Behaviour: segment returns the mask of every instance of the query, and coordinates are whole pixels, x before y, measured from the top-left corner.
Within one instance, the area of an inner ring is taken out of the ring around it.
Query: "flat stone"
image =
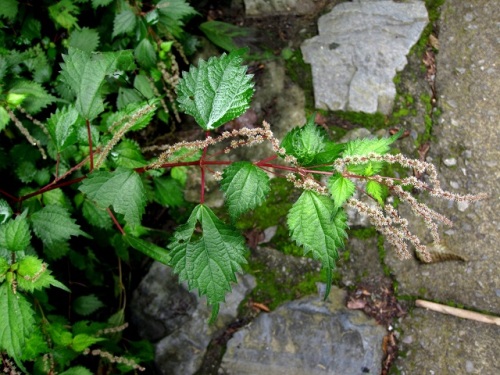
[[[170,375],[188,375],[196,373],[201,365],[208,345],[214,336],[220,334],[225,327],[236,318],[239,305],[249,291],[255,287],[256,283],[254,277],[250,275],[238,276],[238,283],[233,285],[233,291],[226,296],[226,302],[221,305],[217,320],[213,325],[208,323],[211,313],[211,307],[208,307],[204,298],[199,297],[197,293],[188,292],[186,285],[178,283],[177,277],[170,268],[160,263],[155,262],[134,293],[131,305],[132,315],[132,321],[140,329],[139,333],[143,338],[156,341],[155,348],[156,353],[155,362],[159,374]]]
[[[382,351],[382,340],[386,333],[385,329],[359,311],[348,310],[344,306],[345,292],[333,286],[330,295],[325,302],[322,295],[305,298],[287,303],[270,313],[262,313],[248,326],[235,333],[232,339],[228,342],[227,349],[222,361],[220,373],[231,375],[270,374],[276,375],[355,374],[369,373],[378,375],[381,371]]]
[[[246,16],[270,16],[286,14],[303,15],[312,13],[315,9],[316,5],[314,0],[244,0]]]
[[[393,80],[397,72],[402,70],[407,63],[406,56],[410,49],[418,40],[424,28],[428,22],[427,11],[423,1],[407,1],[403,2],[362,0],[358,2],[346,2],[335,6],[331,12],[320,17],[318,24],[319,35],[305,41],[301,47],[305,61],[312,65],[315,105],[317,109],[360,111],[368,113],[380,112],[387,115],[391,112],[396,92]]]

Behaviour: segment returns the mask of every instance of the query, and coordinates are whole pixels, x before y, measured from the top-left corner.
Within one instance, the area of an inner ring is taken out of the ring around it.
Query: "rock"
[[[325,302],[322,296],[309,297],[286,303],[271,313],[259,315],[251,325],[237,332],[229,342],[221,366],[220,373],[229,375],[262,374],[286,375],[343,374],[380,373],[383,353],[381,343],[387,331],[359,311],[351,311],[344,307],[345,292],[333,286],[330,295]]]
[[[270,16],[286,14],[303,15],[312,13],[315,9],[315,0],[304,0],[300,1],[296,0],[244,0],[247,17],[248,16]]]
[[[407,63],[406,55],[419,38],[428,21],[426,8],[423,1],[408,1],[402,2],[361,0],[357,2],[346,2],[335,6],[331,12],[321,17],[318,23],[319,35],[305,41],[301,47],[305,61],[312,65],[313,80],[316,108],[331,110],[345,110],[389,114],[392,109],[396,91],[393,80],[397,71],[401,71]]]
[[[178,283],[178,279],[170,268],[160,263],[155,262],[134,293],[131,305],[132,315],[132,321],[140,330],[140,334],[143,338],[156,341],[156,355],[155,362],[159,373],[171,375],[186,375],[195,373],[201,364],[208,345],[213,337],[218,334],[231,322],[236,318],[238,306],[250,290],[254,288],[256,284],[252,275],[238,275],[238,283],[234,285],[231,293],[226,296],[226,303],[221,305],[217,321],[212,325],[207,323],[211,313],[211,308],[207,306],[206,301],[194,293],[188,292],[186,286]]]

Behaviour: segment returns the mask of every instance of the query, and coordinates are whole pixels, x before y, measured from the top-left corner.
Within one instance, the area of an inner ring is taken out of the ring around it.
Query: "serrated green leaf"
[[[243,161],[234,163],[224,169],[223,173],[223,177],[221,181],[221,189],[225,192],[226,202],[232,219],[236,219],[241,214],[255,208],[263,203],[265,200],[270,188],[269,183],[269,178],[267,174],[250,162]]]
[[[88,235],[80,229],[80,226],[76,224],[74,219],[72,219],[69,212],[63,207],[56,205],[48,205],[31,215],[31,220],[35,234],[48,246],[54,245],[68,240],[72,236],[77,236],[82,235],[88,237]]]
[[[113,172],[96,171],[89,175],[89,177],[83,181],[79,188],[90,199],[94,201],[100,206],[104,208],[112,206],[115,211],[124,215],[125,221],[132,226],[139,225],[143,213],[145,209],[146,197],[144,186],[140,176],[132,170],[123,168],[119,168]]]
[[[93,9],[97,9],[100,6],[106,6],[113,2],[115,0],[92,0],[92,5]]]
[[[366,192],[371,195],[374,199],[376,199],[378,203],[382,206],[384,205],[384,200],[387,195],[387,187],[375,181],[368,181],[366,185]]]
[[[338,249],[344,246],[344,240],[347,236],[345,230],[347,227],[347,218],[345,212],[341,209],[337,209],[333,201],[329,198],[312,191],[305,190],[291,208],[287,217],[287,223],[290,229],[291,237],[296,243],[304,248],[304,253],[312,252],[314,258],[321,261],[323,267],[326,271],[327,278],[325,299],[330,290],[332,282],[332,272],[335,267],[335,262],[338,258]]]
[[[103,338],[95,337],[85,334],[78,334],[74,336],[73,341],[71,345],[72,349],[76,351],[77,352],[81,352],[90,346],[98,342],[104,341],[107,339]]]
[[[217,316],[219,304],[225,301],[225,294],[231,290],[231,282],[236,282],[236,272],[241,272],[241,265],[246,263],[245,254],[246,250],[244,238],[233,228],[220,221],[207,206],[199,204],[192,212],[186,224],[182,225],[175,230],[174,237],[168,247],[171,251],[171,259],[169,263],[173,268],[174,272],[178,274],[180,281],[187,281],[189,289],[198,289],[200,295],[206,295],[208,303],[212,306],[212,321]],[[194,235],[198,222],[201,229],[201,235]]]
[[[3,282],[6,276],[7,271],[10,269],[10,266],[7,260],[4,258],[0,256],[0,283],[4,283]]]
[[[13,212],[9,204],[5,200],[1,199],[0,200],[0,220],[1,218],[0,224],[2,224],[6,223],[8,219],[12,216]]]
[[[104,105],[101,93],[101,87],[106,76],[112,73],[116,70],[129,70],[133,68],[133,57],[131,51],[127,50],[115,52],[95,53],[91,54],[74,48],[69,48],[68,54],[63,56],[64,63],[62,63],[61,79],[63,83],[67,84],[76,95],[76,101],[75,108],[84,119],[92,120],[100,114],[104,109]]]
[[[153,179],[154,187],[154,200],[160,204],[166,206],[172,207],[176,207],[180,206],[185,202],[184,198],[183,189],[180,183],[176,180],[171,177],[161,177]]]
[[[92,294],[85,296],[81,296],[77,298],[73,301],[73,308],[78,315],[87,316],[93,313],[99,309],[105,306],[103,302],[97,298],[94,294]]]
[[[44,244],[43,250],[46,257],[51,260],[57,260],[67,255],[70,250],[70,248],[68,242],[64,241],[58,241],[60,242],[55,242],[48,244]]]
[[[307,122],[304,126],[295,128],[288,132],[282,141],[280,146],[285,149],[287,154],[294,156],[301,165],[306,166],[317,163],[320,160],[315,160],[319,154],[324,152],[327,145],[328,144],[330,154],[338,150],[329,142],[327,143],[325,131],[317,126],[314,122],[314,116],[310,116]],[[321,156],[326,159],[329,155]]]
[[[334,201],[336,208],[341,207],[344,203],[348,199],[354,194],[355,188],[355,184],[349,179],[342,176],[341,174],[337,173],[329,178],[328,185],[329,191]]]
[[[162,0],[155,6],[158,12],[159,18],[158,18],[160,30],[172,35],[172,36],[177,37],[181,36],[183,29],[183,20],[188,17],[198,14],[185,0]]]
[[[2,0],[2,5],[0,8],[0,17],[4,17],[8,19],[12,20],[16,17],[18,10],[18,1],[16,0]]]
[[[92,372],[90,371],[86,368],[82,366],[75,366],[77,367],[72,367],[67,370],[58,374],[62,375],[92,375]],[[95,0],[93,0],[94,3]]]
[[[34,330],[26,341],[23,349],[22,360],[24,361],[33,360],[40,357],[45,353],[49,352],[49,348],[44,336],[43,335],[41,330]]]
[[[191,67],[188,73],[183,72],[182,78],[177,86],[178,102],[181,110],[194,117],[198,124],[205,130],[212,130],[241,115],[249,108],[251,98],[254,92],[251,80],[252,76],[246,73],[246,66],[241,66],[243,50],[237,50],[228,55],[224,54],[218,58],[212,57],[207,62],[200,60],[198,67]]]
[[[156,104],[157,100],[152,100],[148,102],[142,101],[128,104],[126,107],[111,115],[106,120],[106,124],[108,128],[112,127],[114,132],[119,131],[126,125],[128,128],[127,122],[133,120],[135,123],[130,127],[129,131],[134,131],[142,129],[148,125],[152,119],[157,108]],[[144,98],[135,97],[141,100]],[[131,90],[135,92],[137,90]],[[135,95],[139,95],[137,92]]]
[[[72,31],[70,36],[68,42],[69,47],[81,50],[87,52],[92,52],[96,50],[99,44],[100,38],[97,30],[84,27],[80,29]]]
[[[112,220],[108,213],[105,209],[97,207],[95,203],[88,200],[84,200],[82,207],[82,213],[85,218],[90,224],[99,228],[105,229],[109,229],[113,226]]]
[[[0,285],[0,314],[2,317],[0,320],[0,349],[5,350],[9,356],[13,358],[18,366],[25,372],[24,367],[20,361],[26,341],[35,327],[34,312],[32,306],[21,293],[14,293],[11,287],[7,282]]]
[[[370,154],[370,153],[383,154],[387,153],[390,149],[390,145],[400,137],[402,131],[401,131],[390,137],[377,139],[358,139],[348,142],[343,153],[343,157],[350,156],[364,156]],[[348,171],[365,176],[371,176],[381,171],[383,167],[383,162],[371,162],[355,165],[348,165]]]
[[[0,131],[2,131],[10,121],[11,120],[9,115],[5,108],[1,106],[0,107]]]
[[[115,15],[112,37],[113,38],[121,34],[126,34],[133,31],[136,25],[137,21],[137,17],[131,8],[126,7],[120,12]]]
[[[169,254],[165,249],[143,240],[126,234],[123,238],[125,242],[135,249],[143,253],[151,258],[164,264],[168,264],[171,258]]]
[[[10,220],[0,226],[0,247],[13,252],[26,250],[26,249],[30,244],[31,239],[31,235],[28,222],[25,215],[18,215],[15,220]]]
[[[51,275],[51,271],[47,269],[47,265],[40,259],[34,256],[26,256],[19,261],[17,265],[17,273],[19,277],[17,278],[18,286],[20,289],[31,293],[36,290],[40,290],[48,287],[52,285],[68,292],[71,292],[65,285],[58,281]]]
[[[248,36],[251,30],[231,24],[219,21],[210,21],[202,23],[199,27],[200,29],[206,36],[211,42],[220,47],[228,52],[238,49],[238,46],[234,43],[234,38]]]
[[[79,14],[80,10],[74,3],[73,0],[62,0],[56,4],[52,5],[48,7],[50,17],[58,24],[67,29],[69,29],[76,25],[78,20],[75,16]]]
[[[51,138],[55,145],[57,152],[59,153],[63,151],[68,147],[74,144],[78,141],[77,133],[77,126],[83,125],[80,118],[77,110],[72,106],[67,106],[57,110],[47,121],[47,129]]]
[[[42,199],[43,203],[45,206],[52,205],[57,205],[62,207],[70,211],[72,210],[72,206],[71,203],[68,198],[65,194],[62,189],[53,189],[42,194]]]
[[[48,93],[46,89],[36,82],[30,81],[20,80],[15,83],[9,90],[9,95],[13,94],[18,95],[22,95],[26,97],[22,103],[23,108],[28,112],[32,114],[37,113],[48,105],[54,102],[56,98]]]
[[[143,166],[147,164],[147,163],[143,156],[139,145],[135,142],[131,140],[127,139],[123,139],[113,150],[111,153],[111,158],[118,166],[128,168],[138,168]]]
[[[154,47],[150,40],[144,37],[134,50],[134,55],[140,66],[146,69],[156,66],[157,59],[157,55]]]

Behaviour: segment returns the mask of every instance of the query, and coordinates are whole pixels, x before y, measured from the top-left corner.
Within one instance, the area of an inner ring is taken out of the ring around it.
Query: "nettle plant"
[[[244,237],[231,225],[239,216],[264,202],[270,189],[270,176],[285,177],[303,192],[286,215],[291,239],[320,262],[326,273],[327,295],[332,282],[332,270],[346,239],[347,219],[344,206],[350,206],[369,216],[373,224],[393,244],[400,258],[410,257],[408,245],[412,245],[425,261],[428,257],[426,246],[408,229],[408,221],[400,216],[394,206],[383,203],[388,193],[396,196],[424,220],[435,242],[439,242],[438,223],[452,225],[449,220],[418,201],[411,193],[410,187],[444,199],[473,201],[482,197],[449,193],[441,189],[433,166],[425,162],[387,153],[400,134],[380,139],[360,139],[341,144],[329,140],[326,131],[309,120],[305,125],[292,129],[280,143],[266,122],[259,128],[222,131],[216,129],[241,115],[249,108],[254,89],[251,76],[242,64],[243,49],[201,62],[183,74],[177,88],[177,102],[181,111],[192,116],[205,133],[200,140],[142,149],[130,138],[149,124],[160,106],[157,99],[132,103],[113,113],[105,111],[103,86],[107,78],[135,67],[132,51],[92,53],[70,48],[61,65],[60,80],[75,97],[73,102],[63,102],[46,121],[35,120],[25,108],[35,98],[29,93],[8,92],[3,99],[3,110],[29,142],[16,144],[8,154],[16,161],[16,173],[21,182],[36,182],[40,187],[22,186],[17,197],[2,187],[0,191],[5,197],[0,203],[0,348],[22,368],[25,362],[34,361],[38,373],[52,373],[67,366],[80,355],[99,355],[104,360],[119,361],[129,369],[143,369],[124,354],[118,358],[100,347],[111,341],[106,335],[123,329],[123,303],[118,314],[106,324],[81,320],[71,324],[61,316],[47,316],[50,309],[45,291],[50,286],[69,291],[67,287],[53,276],[45,259],[53,260],[68,256],[73,266],[82,269],[103,255],[79,249],[71,237],[89,237],[73,217],[84,219],[93,227],[105,230],[110,251],[126,262],[129,258],[127,248],[133,248],[171,267],[189,287],[205,297],[212,308],[212,320],[216,318],[220,306],[246,261],[247,250]],[[187,175],[183,167],[199,168],[200,174],[200,199],[185,222],[176,229],[165,247],[148,240],[151,231],[141,225],[147,204],[153,202],[168,206],[177,206]],[[205,202],[207,173],[219,180],[231,222],[223,222]],[[265,142],[270,143],[272,154],[261,160],[230,161],[224,156],[241,147],[255,147]],[[381,175],[386,164],[396,164],[427,176],[427,181],[413,177],[397,178]],[[365,181],[363,193],[373,198],[377,205],[369,205],[355,198],[356,180]],[[88,295],[79,308],[91,314],[100,300]],[[19,119],[23,114],[40,129],[34,136],[30,135]],[[142,152],[159,150],[154,160],[147,160]],[[54,165],[39,170],[38,166],[50,159]],[[91,373],[78,366],[82,374]],[[113,226],[116,234],[108,235]]]

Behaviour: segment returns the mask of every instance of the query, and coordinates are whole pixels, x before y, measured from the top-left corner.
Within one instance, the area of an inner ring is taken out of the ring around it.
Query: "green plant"
[[[168,265],[212,306],[212,320],[246,261],[245,239],[233,226],[235,219],[262,204],[270,190],[270,174],[286,178],[303,192],[288,211],[287,220],[291,239],[322,263],[329,291],[338,254],[346,239],[347,218],[343,206],[353,207],[370,217],[375,227],[393,244],[401,257],[409,257],[407,245],[412,243],[423,259],[427,259],[426,247],[408,230],[408,222],[383,200],[387,194],[394,194],[424,220],[437,243],[439,239],[436,221],[450,224],[449,220],[419,202],[403,188],[409,186],[446,199],[474,201],[482,196],[461,196],[441,190],[433,165],[387,153],[400,134],[384,139],[361,139],[342,144],[334,143],[312,119],[289,132],[281,142],[275,138],[268,123],[259,128],[219,132],[220,127],[247,111],[253,94],[253,84],[242,63],[243,49],[201,62],[175,81],[179,110],[194,117],[206,135],[203,139],[141,148],[137,141],[150,123],[159,126],[175,103],[156,96],[165,81],[155,80],[156,69],[150,46],[159,57],[165,43],[153,44],[148,38],[163,24],[167,34],[180,35],[181,17],[193,11],[182,1],[160,1],[146,14],[124,2],[116,3],[113,37],[126,34],[125,40],[109,41],[127,46],[129,35],[138,35],[144,26],[147,31],[134,50],[113,48],[105,52],[93,52],[96,39],[83,28],[72,32],[60,63],[61,71],[52,83],[49,61],[56,62],[57,55],[43,46],[43,41],[23,52],[5,49],[0,57],[0,124],[4,130],[0,155],[2,179],[0,206],[0,316],[0,350],[5,370],[15,372],[11,357],[19,368],[37,373],[65,373],[90,374],[85,358],[98,355],[102,360],[97,367],[122,372],[144,369],[138,363],[152,358],[146,344],[121,340],[125,322],[126,293],[124,265],[137,263],[138,251]],[[142,224],[147,204],[188,209],[181,195],[187,178],[186,166],[200,170],[200,203],[186,213],[187,221],[176,229],[165,247],[160,232]],[[209,172],[219,180],[232,223],[225,223],[205,204],[206,178]],[[63,0],[47,8],[56,25],[70,29],[77,24],[73,17],[85,8]],[[268,158],[232,162],[223,157],[238,148],[256,146],[267,141],[271,146]],[[429,176],[429,183],[411,177],[398,179],[379,175],[385,164],[397,164]],[[103,321],[96,319],[105,305],[107,282],[115,287],[110,293],[117,301],[114,313]],[[78,291],[67,314],[67,303],[52,305],[59,294],[48,287]],[[372,206],[353,198],[356,180],[365,183],[361,189],[374,200]],[[1,15],[15,20],[15,1],[11,0]],[[127,86],[128,72],[135,72],[134,89]],[[110,1],[92,1],[94,9]],[[163,10],[174,3],[179,6],[166,14]],[[72,269],[69,277],[54,269]],[[159,150],[159,155],[148,160],[146,154]],[[138,76],[149,85],[135,85]],[[88,293],[89,286],[96,286],[97,293]],[[167,98],[174,93],[167,87],[164,91]],[[86,280],[82,291],[77,280]],[[134,94],[138,90],[148,99]]]

